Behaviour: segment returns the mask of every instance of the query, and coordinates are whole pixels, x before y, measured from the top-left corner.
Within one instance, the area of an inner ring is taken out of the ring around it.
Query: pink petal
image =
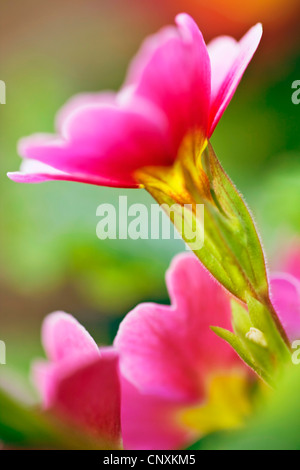
[[[86,330],[70,315],[60,312],[48,316],[44,322],[42,330],[43,343],[48,356],[51,362],[41,361],[36,362],[33,367],[33,380],[41,395],[44,408],[51,411],[70,424],[85,430],[96,436],[118,442],[120,435],[120,423],[121,403],[118,353],[111,348],[104,348],[100,350]]]
[[[108,92],[85,93],[81,93],[70,98],[62,108],[61,108],[56,117],[56,128],[59,134],[61,133],[66,122],[72,115],[75,112],[80,108],[90,105],[100,104],[109,104],[114,105],[116,98],[116,93],[108,91]]]
[[[50,166],[34,160],[25,159],[22,164],[19,172],[10,172],[6,174],[11,180],[17,183],[26,183],[37,184],[49,181],[64,181],[85,183],[95,185],[115,187],[138,187],[138,184],[128,183],[125,182],[121,185],[120,181],[111,179],[106,179],[100,176],[87,175],[76,173],[71,174],[57,170]]]
[[[207,131],[210,100],[210,62],[206,46],[201,33],[192,18],[186,14],[176,16],[177,27],[169,27],[165,28],[145,41],[130,67],[126,83],[135,87],[135,93],[149,100],[159,106],[165,113],[168,118],[174,146],[174,159],[178,148],[182,139],[188,131],[200,129],[205,137]]]
[[[209,137],[213,133],[221,117],[231,100],[242,77],[258,46],[262,36],[262,28],[261,24],[257,24],[238,42],[230,37],[221,37],[217,38],[210,43],[208,48],[211,64],[211,95],[210,128]]]
[[[52,364],[46,361],[39,360],[34,362],[31,369],[31,373],[32,381],[40,396],[42,400],[43,407],[47,410],[53,401],[53,397],[55,392],[56,384],[56,379],[55,375],[57,368],[57,364]]]
[[[72,359],[75,357],[87,355],[93,355],[97,357],[100,355],[98,346],[93,339],[81,324],[73,317],[63,312],[57,312],[48,316],[43,323],[42,332],[42,339],[45,350],[50,361],[57,362],[70,358]]]
[[[124,376],[138,388],[145,393],[158,394],[162,397],[181,402],[191,402],[203,399],[206,380],[209,374],[213,374],[220,370],[232,368],[241,363],[233,350],[210,330],[210,325],[215,325],[231,330],[231,314],[230,303],[226,293],[204,269],[194,255],[182,255],[175,258],[167,275],[167,283],[172,302],[172,307],[150,304],[141,304],[126,316],[121,325],[115,341],[115,346],[119,350],[121,359],[121,370]]]
[[[47,409],[53,406],[57,388],[59,387],[61,382],[67,377],[73,376],[75,374],[79,371],[87,367],[98,359],[102,359],[103,351],[98,350],[97,355],[93,353],[76,354],[67,357],[57,362],[48,362],[44,360],[38,360],[33,363],[31,374],[33,383],[39,392],[44,408]]]
[[[191,434],[180,425],[176,417],[180,408],[179,406],[161,397],[142,393],[125,379],[122,379],[122,409],[121,413],[122,425],[122,435],[125,450],[168,450],[181,448],[191,441]]]
[[[295,340],[300,338],[300,282],[290,274],[278,274],[271,277],[272,301],[278,315],[287,334],[291,341]]]
[[[63,112],[63,118],[59,119],[62,137],[39,135],[20,140],[19,153],[25,158],[39,161],[59,171],[37,172],[32,172],[32,181],[37,182],[52,179],[62,179],[72,181],[81,181],[96,184],[127,187],[137,187],[134,175],[135,170],[143,166],[156,165],[169,165],[172,160],[170,149],[167,139],[167,122],[163,113],[151,103],[139,98],[135,98],[123,91],[119,94],[114,103],[107,103],[79,106]],[[16,181],[30,181],[28,174],[21,174],[9,174],[10,178]]]
[[[292,245],[289,250],[284,259],[281,266],[281,270],[290,274],[297,278],[300,282],[300,244],[298,239],[296,242],[292,243]]]
[[[34,378],[43,394],[45,408],[53,412],[72,425],[76,425],[80,429],[89,432],[97,437],[107,438],[112,441],[118,441],[120,437],[120,408],[121,404],[118,364],[118,356],[114,350],[103,350],[101,355],[85,357],[85,359],[63,361],[54,366],[38,364],[34,370]]]
[[[70,419],[70,421],[84,427],[96,435],[107,437],[116,442],[120,437],[120,403],[121,401],[118,368],[118,357],[113,351],[92,362],[68,377],[60,381],[56,389],[52,405],[53,410]]]

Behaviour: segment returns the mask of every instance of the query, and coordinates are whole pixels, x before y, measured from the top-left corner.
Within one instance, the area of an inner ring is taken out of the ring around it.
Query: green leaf
[[[258,367],[263,373],[262,378],[267,381],[270,385],[275,386],[275,381],[273,377],[274,373],[274,366],[273,357],[271,353],[268,348],[261,345],[249,339],[246,335],[243,339],[244,345],[251,354],[255,363]]]
[[[52,416],[27,406],[10,397],[6,392],[0,389],[0,439],[7,447],[25,447],[46,449],[89,449],[97,450],[104,449],[109,450],[115,448],[111,444],[104,440],[89,437],[59,421]]]
[[[253,297],[249,296],[247,300],[248,308],[250,317],[254,327],[263,332],[264,336],[265,336],[270,350],[274,355],[278,363],[283,363],[290,362],[291,355],[289,350],[279,331],[278,327],[275,322],[269,309],[264,305]]]
[[[248,312],[245,307],[238,302],[234,299],[232,299],[231,303],[232,319],[233,327],[236,334],[241,337],[245,337],[248,332],[253,325],[250,319]]]
[[[251,321],[249,314],[245,307],[235,300],[233,299],[231,302],[233,322],[233,327],[235,332],[239,337],[243,343],[245,347],[249,352],[254,361],[265,374],[270,377],[273,375],[273,367],[272,356],[268,348],[259,345],[247,338],[250,331],[255,325]]]
[[[273,381],[267,370],[264,369],[258,361],[257,363],[254,356],[251,349],[252,349],[249,344],[251,342],[241,338],[233,333],[225,329],[218,327],[211,327],[212,331],[214,331],[217,335],[228,343],[237,353],[242,360],[251,368],[267,383],[273,386]]]
[[[212,434],[202,439],[190,447],[190,450],[256,450],[300,450],[300,435],[299,431],[300,413],[299,400],[300,378],[300,366],[292,366],[287,370],[285,375],[278,385],[278,389],[270,396],[267,403],[262,403],[256,414],[248,424],[246,428],[238,431]]]

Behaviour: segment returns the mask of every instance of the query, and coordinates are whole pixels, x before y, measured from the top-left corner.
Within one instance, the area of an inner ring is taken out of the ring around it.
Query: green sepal
[[[235,334],[225,329],[218,327],[211,327],[211,330],[217,334],[221,338],[227,342],[237,353],[242,360],[251,368],[267,383],[273,387],[273,381],[271,375],[255,361],[255,359],[251,353],[250,348],[246,345],[244,340]]]
[[[247,310],[244,306],[234,299],[231,300],[232,323],[233,328],[236,334],[241,337],[245,337],[248,332],[253,325],[251,321]]]
[[[276,319],[272,315],[272,310],[273,308],[270,304],[270,309],[253,297],[249,296],[247,301],[249,316],[254,327],[261,331],[264,335],[267,341],[269,350],[273,354],[277,364],[289,362],[291,359],[290,351],[287,345],[279,331],[280,326],[276,325]]]
[[[173,167],[153,167],[140,170],[138,176],[139,180],[147,190],[167,212],[173,206],[179,206],[190,205],[192,209],[187,225],[192,225],[199,239],[203,238],[203,245],[198,249],[193,247],[191,243],[182,230],[183,218],[177,210],[175,215],[168,213],[171,220],[179,230],[184,240],[204,265],[220,283],[236,297],[245,302],[249,295],[257,297],[268,297],[268,286],[264,256],[260,241],[251,215],[241,196],[221,166],[209,142],[202,154],[201,158],[192,159],[187,157],[175,163]],[[196,211],[197,205],[204,205],[204,218],[197,217]]]
[[[214,214],[216,226],[217,226],[223,241],[223,251],[225,267],[228,267],[227,260],[231,259],[229,266],[230,273],[232,263],[237,271],[233,279],[235,284],[239,286],[238,291],[233,292],[238,298],[245,302],[248,295],[261,296],[268,296],[268,285],[265,260],[260,240],[255,227],[253,219],[242,197],[222,167],[209,142],[207,147],[203,153],[202,159],[204,168],[209,179],[212,193],[217,206],[219,210]]]
[[[165,210],[185,241],[202,263],[221,284],[238,299],[249,307],[249,314],[241,307],[235,307],[233,314],[233,324],[236,335],[220,330],[214,330],[233,347],[245,362],[270,383],[278,364],[285,362],[290,358],[288,339],[270,301],[265,259],[261,243],[252,217],[243,199],[223,169],[209,142],[194,159],[187,155],[181,160],[177,160],[173,167],[145,168],[139,172],[139,180],[149,192]],[[204,233],[203,246],[197,250],[184,235],[183,224],[191,225],[200,239]],[[267,339],[267,349],[246,336],[251,328],[256,328]],[[191,208],[189,217],[184,219],[179,208],[188,204]],[[204,217],[197,217],[197,204],[204,205]],[[175,207],[174,214],[169,211],[170,207]]]

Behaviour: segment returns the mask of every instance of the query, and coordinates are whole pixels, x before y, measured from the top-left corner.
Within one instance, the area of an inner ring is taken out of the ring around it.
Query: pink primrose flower
[[[192,440],[208,432],[226,428],[240,427],[249,412],[249,402],[247,392],[251,376],[250,372],[231,347],[212,332],[209,326],[216,325],[231,330],[231,312],[230,297],[227,293],[202,266],[195,256],[187,253],[176,257],[173,261],[166,277],[167,284],[171,299],[171,306],[152,304],[141,304],[128,314],[120,325],[114,344],[120,355],[120,367],[122,375],[122,431],[125,448],[134,449],[169,449],[182,447]]]
[[[42,396],[44,407],[80,429],[118,444],[122,439],[125,449],[174,449],[183,447],[201,436],[213,431],[240,427],[251,412],[250,386],[254,377],[233,349],[210,330],[212,324],[231,331],[231,297],[203,267],[193,254],[183,254],[175,257],[167,274],[166,279],[171,301],[171,306],[150,303],[140,304],[126,316],[121,324],[112,348],[99,348],[83,327],[72,317],[64,313],[55,313],[47,317],[43,325],[42,339],[49,360],[36,362],[33,369],[34,380]],[[282,273],[271,276],[272,299],[281,321],[291,340],[299,339],[300,329],[300,282],[290,274]]]
[[[115,444],[119,443],[121,438],[120,407],[121,402],[118,359],[118,354],[111,348],[105,348],[99,349],[93,339],[81,325],[71,316],[65,313],[58,312],[50,315],[45,319],[42,330],[42,338],[48,361],[37,361],[33,367],[33,379],[42,397],[44,408],[55,413],[69,424],[89,433],[94,437],[99,437]]]
[[[300,245],[298,240],[291,243],[290,247],[281,262],[280,271],[271,277],[271,287],[273,303],[284,328],[291,342],[295,340],[300,340]]]
[[[167,274],[167,283],[171,298],[171,306],[152,304],[141,304],[126,316],[121,325],[112,348],[99,348],[83,327],[72,317],[64,313],[55,313],[48,316],[43,324],[42,339],[49,361],[38,361],[33,368],[33,377],[42,397],[45,409],[53,412],[67,422],[95,436],[104,437],[113,442],[119,442],[121,435],[125,449],[173,449],[181,447],[202,435],[215,430],[240,426],[249,412],[248,387],[251,376],[248,369],[230,346],[215,335],[210,329],[210,325],[217,325],[231,330],[231,309],[229,296],[226,292],[201,265],[197,258],[190,254],[183,254],[175,258]]]
[[[18,151],[24,159],[20,172],[7,174],[15,182],[37,183],[50,180],[68,180],[100,185],[122,187],[139,187],[136,170],[151,166],[171,166],[178,156],[180,147],[186,136],[192,137],[193,147],[200,151],[210,137],[229,103],[261,39],[262,29],[260,24],[256,25],[238,42],[230,37],[219,37],[206,46],[202,35],[193,19],[188,14],[179,14],[176,18],[176,26],[165,27],[159,32],[146,40],[131,64],[124,85],[118,93],[105,93],[81,95],[72,99],[59,114],[57,121],[57,135],[38,134],[21,140]]]

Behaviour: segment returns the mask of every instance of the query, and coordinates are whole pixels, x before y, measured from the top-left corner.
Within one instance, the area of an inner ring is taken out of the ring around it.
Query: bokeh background
[[[145,37],[166,24],[172,23],[176,12],[185,11],[194,16],[208,41],[216,35],[229,34],[239,38],[257,21],[264,23],[263,42],[213,137],[213,145],[222,163],[245,197],[252,210],[262,235],[271,270],[277,268],[289,243],[300,235],[300,106],[292,105],[292,82],[300,79],[300,0],[254,0],[248,3],[237,0],[109,0],[53,0],[49,2],[34,0],[0,0],[0,78],[7,84],[7,105],[0,105],[0,337],[7,345],[7,366],[0,366],[3,374],[9,368],[27,377],[31,358],[42,354],[40,343],[40,325],[45,315],[59,309],[72,313],[91,331],[99,343],[110,343],[120,320],[139,301],[169,302],[163,276],[174,254],[185,249],[182,241],[99,241],[96,236],[96,209],[100,203],[117,203],[119,195],[127,194],[131,202],[153,203],[150,196],[140,190],[116,190],[64,182],[35,185],[18,185],[7,179],[6,172],[17,170],[20,163],[16,148],[17,139],[34,132],[53,132],[55,114],[68,98],[79,92],[118,88],[122,83],[128,63]]]

